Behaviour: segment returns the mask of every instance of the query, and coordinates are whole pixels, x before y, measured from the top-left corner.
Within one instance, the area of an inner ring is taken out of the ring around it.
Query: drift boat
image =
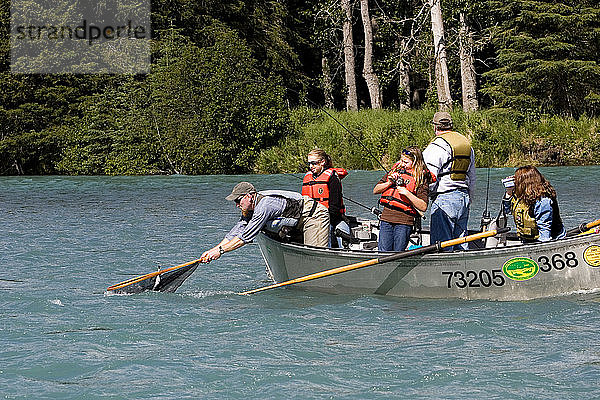
[[[522,244],[515,236],[505,235],[499,239],[487,239],[469,243],[470,250],[419,255],[295,284],[297,288],[333,293],[374,294],[401,297],[434,298],[484,299],[505,301],[524,300],[563,295],[600,289],[600,235],[597,230],[577,236],[535,244]],[[371,250],[376,242],[376,233],[369,230],[376,224],[363,221],[357,236],[366,232],[365,239],[359,239],[348,249],[328,249],[283,242],[275,235],[263,231],[256,239],[267,267],[267,274],[277,283],[286,281],[333,268],[377,258],[384,258],[391,254]],[[426,232],[417,239],[426,241],[428,236]]]

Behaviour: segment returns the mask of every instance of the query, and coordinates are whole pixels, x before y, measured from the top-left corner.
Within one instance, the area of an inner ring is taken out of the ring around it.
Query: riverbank
[[[276,146],[261,152],[256,161],[255,172],[262,173],[299,172],[305,170],[305,157],[307,152],[314,147],[324,148],[332,157],[335,164],[350,169],[372,170],[381,168],[376,160],[380,160],[387,169],[396,161],[401,150],[407,146],[414,145],[424,148],[433,137],[431,120],[434,110],[410,110],[404,111],[382,110],[364,110],[357,112],[340,112],[303,108],[298,108],[291,113],[292,129],[295,133],[282,140]],[[459,110],[452,112],[454,129],[468,136],[476,151],[476,162],[478,167],[512,167],[528,164],[540,166],[589,165],[600,164],[600,141],[599,132],[600,120],[583,117],[576,119],[553,116],[543,116],[539,118],[528,118],[508,110],[485,110],[467,114]]]
[[[161,129],[151,123],[152,119],[136,118],[114,111],[115,117],[132,118],[131,124],[103,124],[99,127],[81,123],[64,124],[44,131],[4,137],[0,142],[0,175],[208,175],[262,173],[305,172],[305,155],[315,147],[323,148],[331,155],[335,164],[348,169],[373,170],[391,167],[404,147],[415,145],[424,148],[433,137],[431,122],[435,110],[362,110],[357,112],[335,111],[302,107],[278,112],[272,110],[246,120],[229,121],[216,115],[210,128],[200,124],[185,125],[180,121],[163,121]],[[527,117],[510,110],[490,109],[467,114],[459,110],[452,112],[456,130],[467,135],[475,147],[477,167],[513,167],[528,164],[539,166],[579,166],[600,164],[600,118],[581,117],[577,119],[555,116]]]

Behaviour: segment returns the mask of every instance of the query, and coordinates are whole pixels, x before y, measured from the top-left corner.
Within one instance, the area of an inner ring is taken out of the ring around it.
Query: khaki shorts
[[[307,196],[303,196],[303,209],[301,217],[299,221],[299,227],[303,233],[304,244],[321,247],[327,247],[330,227],[329,212],[327,208],[313,199]]]

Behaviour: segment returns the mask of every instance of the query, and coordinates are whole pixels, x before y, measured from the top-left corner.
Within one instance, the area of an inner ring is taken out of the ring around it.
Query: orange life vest
[[[342,179],[349,174],[344,168],[330,168],[325,170],[315,179],[311,171],[307,172],[304,177],[303,181],[301,194],[311,197],[329,209],[329,190],[328,183],[335,172],[341,180]],[[345,215],[345,207],[343,203],[343,199],[341,199],[341,213]]]
[[[404,212],[410,215],[416,216],[418,214],[409,199],[405,196],[399,193],[397,187],[400,186],[405,186],[411,193],[416,194],[417,187],[416,186],[416,180],[410,172],[399,170],[400,177],[396,184],[392,185],[382,193],[379,202],[382,205],[386,207]],[[392,169],[392,171],[397,170],[399,163],[396,163]]]

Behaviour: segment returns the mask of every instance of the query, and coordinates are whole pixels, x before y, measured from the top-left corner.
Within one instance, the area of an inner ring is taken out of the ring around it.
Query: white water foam
[[[115,291],[105,291],[104,294],[105,297],[110,296],[129,296],[134,294],[136,293],[113,292]]]
[[[203,298],[216,296],[227,295],[236,294],[236,292],[232,291],[224,291],[206,290],[208,291],[203,291],[191,293],[186,293],[182,295],[189,296],[195,298]]]
[[[594,288],[592,289],[578,290],[562,294],[564,295],[562,296],[577,295],[582,295],[591,294],[600,293],[600,288]]]

